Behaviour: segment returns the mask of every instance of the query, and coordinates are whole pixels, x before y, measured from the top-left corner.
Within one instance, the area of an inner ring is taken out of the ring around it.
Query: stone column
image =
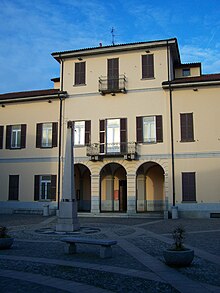
[[[74,143],[73,142],[74,138],[73,133],[73,127],[74,127],[72,122],[68,122],[67,128],[66,139],[65,157],[64,164],[64,169],[62,189],[61,200],[59,210],[58,222],[56,226],[56,231],[60,231],[69,232],[81,229],[79,223],[77,216],[77,202],[75,193],[74,174],[74,160],[73,147]]]
[[[95,214],[100,213],[100,205],[99,194],[100,194],[99,190],[100,188],[100,184],[99,180],[100,178],[99,174],[95,175],[91,175],[91,213]]]
[[[127,174],[127,213],[130,214],[136,214],[136,174]]]

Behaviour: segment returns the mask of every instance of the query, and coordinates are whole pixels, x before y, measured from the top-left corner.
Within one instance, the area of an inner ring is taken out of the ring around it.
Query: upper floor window
[[[54,123],[39,123],[37,124],[36,135],[36,147],[39,148],[44,148],[57,147],[57,139],[58,123],[56,122],[52,122]]]
[[[137,142],[140,143],[150,143],[163,142],[163,130],[162,119],[162,115],[156,115],[158,116],[153,116],[137,117],[136,120],[136,124],[137,130],[136,128],[137,138]]]
[[[75,85],[85,85],[85,68],[86,62],[77,62],[79,63],[75,63]]]
[[[195,172],[183,172],[182,175],[182,199],[183,203],[185,201],[187,202],[192,201],[196,201],[196,187]]]
[[[100,120],[100,153],[121,153],[125,151],[127,146],[127,120],[126,118],[122,118],[120,119],[112,119]]]
[[[25,148],[26,146],[26,124],[21,124],[17,125],[7,125],[6,128],[6,149],[18,149]]]
[[[113,91],[118,90],[119,86],[119,60],[118,58],[114,58],[112,59],[108,59],[108,67],[107,71],[108,83],[108,90]]]
[[[180,114],[181,133],[181,141],[184,142],[189,142],[194,141],[193,121],[193,113],[183,113],[185,114]]]
[[[74,124],[74,145],[79,146],[87,145],[90,144],[90,140],[91,126],[91,121],[87,120],[88,121],[75,121]]]
[[[187,69],[182,69],[182,76],[186,77],[190,76],[190,69],[189,68]]]
[[[153,78],[154,76],[154,55],[152,54],[148,54],[146,55],[142,55],[142,79],[149,78]]]
[[[3,138],[4,130],[4,126],[0,126],[0,149],[4,148],[3,147]]]
[[[35,175],[35,181],[34,196],[34,200],[56,200],[56,175]]]

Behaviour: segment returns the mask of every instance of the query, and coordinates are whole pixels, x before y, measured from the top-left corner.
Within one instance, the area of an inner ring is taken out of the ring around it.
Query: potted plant
[[[2,226],[0,226],[0,249],[7,249],[11,247],[13,243],[14,239],[9,235],[7,234],[8,230],[6,227]]]
[[[163,254],[166,264],[170,266],[177,266],[181,267],[190,265],[194,257],[194,250],[185,247],[183,243],[185,236],[185,229],[181,226],[179,226],[174,229],[172,234],[174,241],[174,243],[172,247],[163,251]]]

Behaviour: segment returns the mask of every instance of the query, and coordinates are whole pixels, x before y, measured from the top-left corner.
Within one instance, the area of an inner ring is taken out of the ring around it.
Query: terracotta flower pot
[[[0,238],[0,249],[9,249],[12,245],[14,241],[14,238],[10,238],[9,237],[5,238]]]
[[[175,266],[182,267],[189,266],[191,263],[194,257],[194,250],[185,248],[184,250],[179,250],[167,249],[163,251],[163,254],[166,264],[170,266]]]

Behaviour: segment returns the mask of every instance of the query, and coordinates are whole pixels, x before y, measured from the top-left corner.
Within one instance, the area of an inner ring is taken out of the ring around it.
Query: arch
[[[75,187],[76,196],[78,205],[78,211],[81,212],[90,212],[91,210],[91,173],[88,167],[82,164],[78,163],[74,165]]]
[[[139,166],[136,173],[136,204],[137,212],[146,212],[163,211],[165,208],[165,202],[164,181],[165,183],[164,176],[164,170],[162,166],[155,162],[150,161],[146,162]]]
[[[100,174],[100,212],[127,212],[127,173],[125,169],[121,164],[117,163],[108,163],[101,169]]]

